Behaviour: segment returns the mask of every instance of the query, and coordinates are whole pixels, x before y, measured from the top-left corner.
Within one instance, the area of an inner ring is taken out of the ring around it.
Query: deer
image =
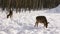
[[[36,18],[36,22],[34,27],[37,26],[38,28],[38,23],[43,23],[45,25],[43,26],[47,28],[49,22],[47,22],[47,20],[45,16],[37,16]]]
[[[9,10],[9,15],[8,13],[7,17],[8,19],[10,15],[10,19],[11,18],[13,14],[12,10]]]
[[[9,0],[8,3],[8,8],[9,14],[7,16],[8,19],[10,17],[11,18],[13,14],[13,8],[10,7],[12,7],[11,4],[12,3],[14,3],[12,1],[14,0]]]

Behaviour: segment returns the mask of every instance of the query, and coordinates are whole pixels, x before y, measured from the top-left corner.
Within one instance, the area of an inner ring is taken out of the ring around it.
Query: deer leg
[[[47,29],[48,24],[46,23],[44,23],[44,25]]]
[[[38,23],[37,20],[34,27],[36,27],[37,26],[38,28]]]
[[[11,19],[12,15],[8,14],[7,17],[8,19],[10,17]]]
[[[8,13],[7,18],[9,18],[9,14]]]
[[[13,15],[10,15],[10,19],[12,16]]]
[[[11,18],[11,15],[9,14],[8,13],[7,17],[8,19],[10,15]]]

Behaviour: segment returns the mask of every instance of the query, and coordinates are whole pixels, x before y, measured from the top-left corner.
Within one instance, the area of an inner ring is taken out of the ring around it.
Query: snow
[[[60,6],[59,6],[55,8],[48,10],[50,9],[46,10],[42,10],[36,11],[31,11],[31,13],[27,12],[29,11],[19,13],[13,12],[13,14],[12,18],[8,18],[7,20],[6,15],[7,15],[6,12],[0,12],[0,34],[60,34],[60,17],[59,10],[60,12],[59,8],[60,10]],[[35,17],[36,19],[36,16],[42,16],[40,15],[46,16],[47,19],[49,23],[48,26],[48,28],[46,28],[41,24],[40,23],[38,27],[34,27],[36,21]],[[0,9],[0,11],[1,11],[1,10]]]
[[[55,8],[46,10],[49,12],[46,13],[60,13],[60,5],[59,5]]]

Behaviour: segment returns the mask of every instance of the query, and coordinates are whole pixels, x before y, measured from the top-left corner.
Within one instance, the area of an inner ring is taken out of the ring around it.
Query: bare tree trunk
[[[19,4],[19,0],[15,0],[16,2],[16,13],[18,10]]]

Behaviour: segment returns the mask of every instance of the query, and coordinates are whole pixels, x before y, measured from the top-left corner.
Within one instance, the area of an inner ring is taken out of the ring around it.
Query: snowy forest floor
[[[27,10],[26,12],[16,13],[16,12],[13,12],[13,15],[12,18],[8,18],[8,19],[6,18],[7,15],[6,15],[6,12],[3,12],[4,13],[0,12],[0,34],[60,34],[60,13],[59,12],[60,12],[60,10],[57,9],[58,7],[50,11],[49,9],[49,12],[47,12],[48,10],[32,11],[30,13]],[[46,16],[47,20],[50,23],[48,24],[48,28],[46,28],[43,25],[39,24],[39,27],[34,27],[36,21],[36,16],[42,16],[43,15],[43,16]],[[57,10],[58,13],[52,13]],[[51,12],[53,12],[51,13]],[[60,7],[60,6],[59,6]],[[56,9],[56,10],[55,9]],[[0,11],[1,11],[1,10]]]

